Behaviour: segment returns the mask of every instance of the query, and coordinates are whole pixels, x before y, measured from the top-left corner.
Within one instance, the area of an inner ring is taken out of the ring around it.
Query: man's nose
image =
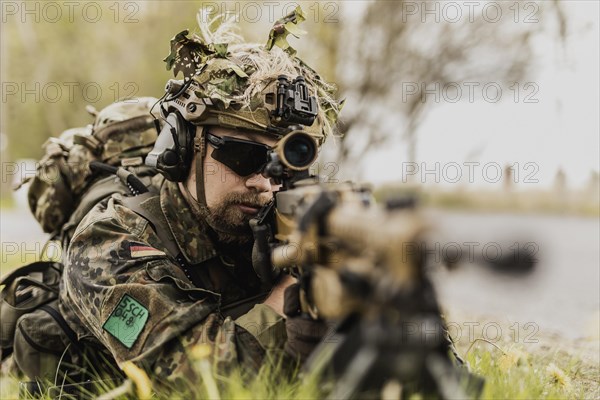
[[[260,174],[253,174],[247,178],[245,183],[246,187],[259,193],[268,192],[272,191],[272,187],[270,179],[266,178]]]

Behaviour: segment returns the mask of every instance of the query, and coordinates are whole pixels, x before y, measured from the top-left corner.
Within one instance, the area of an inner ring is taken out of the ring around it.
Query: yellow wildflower
[[[527,354],[519,350],[514,349],[507,352],[499,358],[498,364],[499,368],[504,372],[508,371],[514,366],[520,365],[527,360]]]
[[[121,368],[127,376],[135,384],[137,391],[137,397],[140,399],[150,399],[152,395],[152,384],[148,376],[144,370],[140,368],[130,361],[127,361],[121,364]]]
[[[190,357],[195,360],[201,360],[207,358],[211,355],[212,350],[210,346],[207,344],[198,344],[193,347],[190,352]]]
[[[553,383],[561,386],[567,389],[571,387],[571,379],[565,374],[566,373],[553,363],[550,363],[546,368],[546,372],[548,373],[550,378]]]

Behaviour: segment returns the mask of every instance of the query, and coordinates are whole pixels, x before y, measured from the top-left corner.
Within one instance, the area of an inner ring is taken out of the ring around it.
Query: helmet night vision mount
[[[274,117],[278,125],[299,124],[309,126],[313,124],[317,114],[316,97],[310,96],[303,76],[299,76],[290,83],[288,77],[284,75],[279,75],[277,83],[277,96],[276,109],[270,112],[273,119]]]

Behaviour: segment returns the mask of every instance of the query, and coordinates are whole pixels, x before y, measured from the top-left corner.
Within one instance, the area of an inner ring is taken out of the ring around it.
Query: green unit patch
[[[102,328],[113,336],[127,348],[131,349],[142,331],[149,317],[149,312],[143,305],[129,295],[125,294],[121,299],[104,324]]]

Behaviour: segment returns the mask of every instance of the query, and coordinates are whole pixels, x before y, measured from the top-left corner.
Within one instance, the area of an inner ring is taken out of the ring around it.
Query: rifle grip
[[[253,233],[254,239],[254,243],[252,253],[252,265],[255,272],[261,281],[261,282],[267,289],[271,287],[277,275],[271,263],[269,240],[270,236],[270,227],[265,224],[259,224],[257,219],[251,219],[249,223]]]

